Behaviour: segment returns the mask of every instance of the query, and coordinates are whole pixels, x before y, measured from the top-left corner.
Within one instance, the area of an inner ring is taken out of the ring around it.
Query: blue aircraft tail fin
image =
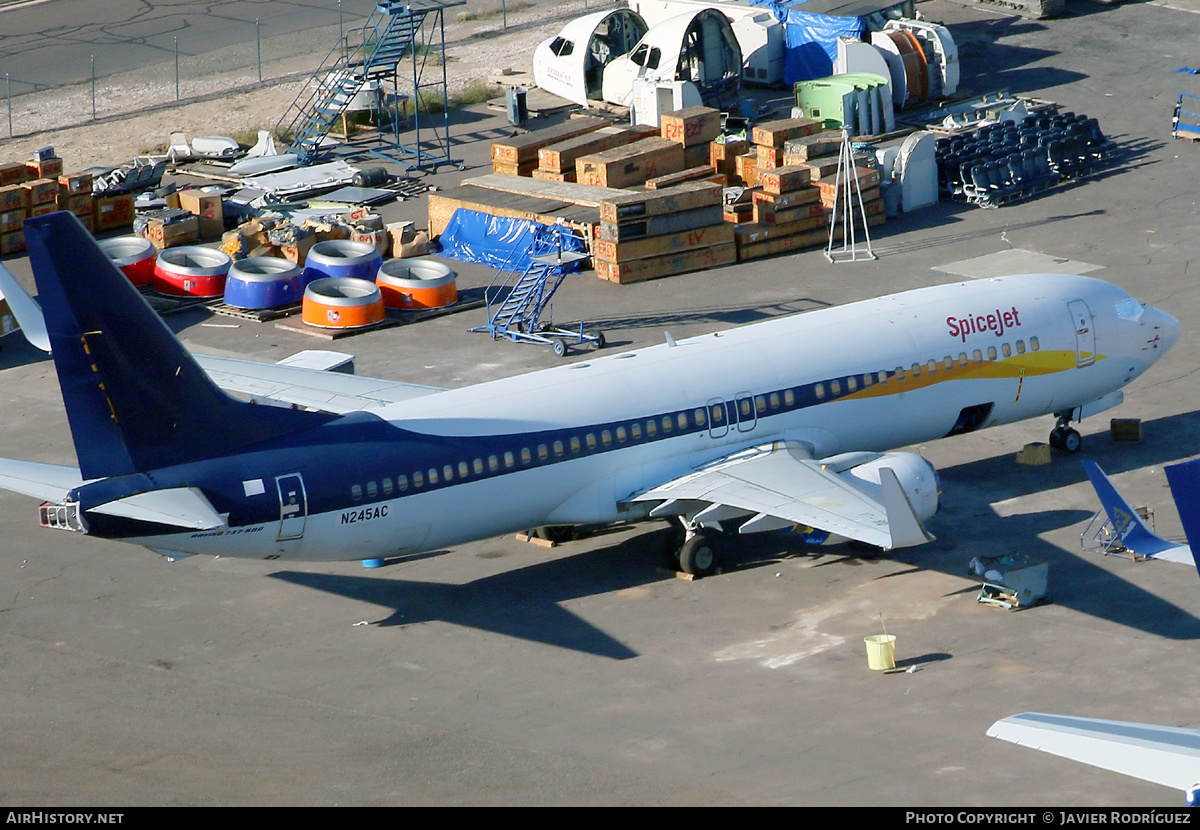
[[[1176,549],[1181,546],[1161,538],[1153,533],[1134,509],[1116,489],[1106,475],[1095,462],[1085,459],[1082,464],[1109,518],[1115,537],[1130,550],[1144,556],[1153,556],[1162,552]]]
[[[1196,555],[1200,549],[1200,459],[1167,466],[1165,470],[1183,527],[1186,536],[1199,572],[1200,560]]]
[[[85,479],[127,474],[217,457],[266,440],[325,423],[332,415],[256,405],[237,400],[218,388],[72,214],[60,212],[29,219],[25,224],[26,241],[82,475]]]

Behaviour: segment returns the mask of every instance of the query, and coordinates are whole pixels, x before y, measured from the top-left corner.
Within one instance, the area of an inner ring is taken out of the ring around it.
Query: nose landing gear
[[[1082,438],[1079,432],[1069,426],[1070,420],[1070,413],[1058,415],[1057,425],[1051,432],[1049,438],[1050,446],[1072,454],[1078,452],[1082,446]]]

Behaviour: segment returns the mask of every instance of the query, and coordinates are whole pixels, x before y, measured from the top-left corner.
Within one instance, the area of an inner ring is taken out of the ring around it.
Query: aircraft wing
[[[735,515],[753,516],[740,528],[743,533],[798,525],[811,527],[880,547],[885,550],[922,544],[934,538],[925,530],[891,470],[881,471],[883,501],[877,500],[821,466],[820,462],[808,456],[797,443],[776,442],[730,455],[634,497],[632,501],[664,501],[650,515],[666,515],[695,510],[695,520],[731,518]]]
[[[1102,768],[1173,788],[1190,791],[1200,783],[1200,730],[1118,721],[1029,712],[997,720],[987,731],[987,735]]]
[[[217,385],[226,390],[267,398],[302,407],[338,414],[379,408],[397,402],[441,391],[439,388],[280,364],[270,364],[240,359],[194,354],[195,359]]]

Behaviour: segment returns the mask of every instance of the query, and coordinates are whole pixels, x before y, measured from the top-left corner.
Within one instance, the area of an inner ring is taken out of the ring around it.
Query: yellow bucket
[[[868,665],[871,670],[889,670],[895,668],[895,635],[872,635],[864,638],[866,646],[868,661]]]

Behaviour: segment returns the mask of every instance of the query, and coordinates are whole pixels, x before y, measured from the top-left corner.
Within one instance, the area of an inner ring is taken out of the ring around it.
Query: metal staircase
[[[587,254],[563,250],[561,233],[570,233],[557,225],[538,232],[531,249],[536,249],[540,243],[552,241],[557,249],[548,253],[532,256],[524,269],[510,269],[507,262],[496,274],[485,292],[488,315],[488,324],[470,330],[489,332],[494,340],[500,337],[552,346],[556,355],[564,356],[572,344],[594,343],[597,349],[604,346],[603,333],[586,334],[581,321],[578,331],[553,327],[551,299],[566,276],[569,265],[587,258]],[[544,322],[541,315],[548,310],[550,314]]]
[[[308,82],[277,123],[276,132],[299,157],[302,165],[313,163],[327,148],[327,138],[335,131],[354,99],[362,92],[375,93],[370,107],[377,115],[379,148],[368,151],[373,155],[406,165],[408,170],[462,162],[450,159],[448,99],[446,93],[443,9],[464,4],[466,0],[380,0],[363,26],[342,36],[318,66]],[[410,130],[415,134],[409,143],[401,143],[401,133]],[[426,78],[426,68],[434,69],[430,78]]]

